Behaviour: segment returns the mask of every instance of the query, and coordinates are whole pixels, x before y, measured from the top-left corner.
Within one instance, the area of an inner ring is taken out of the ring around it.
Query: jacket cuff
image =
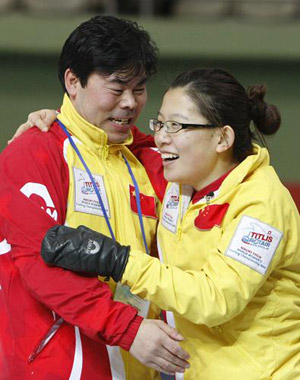
[[[118,344],[121,348],[127,351],[129,351],[130,348],[135,338],[141,324],[144,318],[138,315],[136,315],[129,325],[126,331],[123,335]]]

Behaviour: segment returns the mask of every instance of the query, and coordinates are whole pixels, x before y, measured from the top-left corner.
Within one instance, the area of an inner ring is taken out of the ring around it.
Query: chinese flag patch
[[[156,204],[155,197],[151,196],[143,195],[145,194],[140,193],[140,197],[141,211],[143,216],[157,219],[156,208]],[[131,209],[133,212],[138,214],[138,213],[135,190],[134,186],[130,185],[129,184],[130,198],[130,203]]]
[[[220,226],[221,223],[226,213],[229,206],[229,205],[230,204],[227,203],[219,205],[218,204],[214,205],[208,205],[203,209],[200,210],[198,216],[195,218],[194,223],[196,228],[200,230],[209,230],[213,228],[215,226]]]

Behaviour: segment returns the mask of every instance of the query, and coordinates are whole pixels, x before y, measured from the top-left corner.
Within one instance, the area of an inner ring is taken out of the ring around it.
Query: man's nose
[[[131,91],[125,91],[123,94],[120,104],[122,108],[126,108],[133,109],[136,107],[137,103],[136,99],[134,95]]]

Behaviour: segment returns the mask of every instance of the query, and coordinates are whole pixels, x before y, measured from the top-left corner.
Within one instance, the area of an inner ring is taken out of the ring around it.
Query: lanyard
[[[102,198],[93,176],[89,168],[83,158],[81,154],[72,137],[64,125],[60,120],[57,120],[62,129],[67,136],[69,140],[71,145],[75,151],[77,155],[81,161],[85,169],[88,174],[93,186],[94,190],[96,194],[104,216],[107,225],[112,239],[116,240],[107,214],[105,208]],[[148,247],[146,241],[146,239],[142,215],[140,199],[140,195],[139,188],[131,168],[128,161],[122,153],[123,158],[125,162],[132,180],[135,190],[137,207],[139,219],[140,226],[142,234],[143,241],[146,252],[149,254]]]
[[[122,154],[124,160],[126,164],[130,175],[134,185],[135,191],[137,208],[138,212],[140,226],[142,234],[144,244],[146,251],[147,254],[149,255],[148,247],[146,243],[146,239],[143,221],[142,216],[139,188],[131,168],[128,161],[126,157]]]
[[[105,219],[110,232],[111,236],[113,240],[116,240],[105,209],[100,193],[93,177],[91,172],[83,158],[75,143],[70,134],[66,128],[63,123],[61,123],[58,119],[58,122],[61,127],[67,136],[69,140],[71,145],[75,151],[82,163],[85,169],[88,174],[91,181],[99,202]]]

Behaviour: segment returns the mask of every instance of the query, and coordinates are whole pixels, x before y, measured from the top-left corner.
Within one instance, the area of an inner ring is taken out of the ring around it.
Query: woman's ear
[[[66,89],[68,93],[71,98],[75,97],[77,93],[77,86],[80,85],[80,82],[78,78],[72,71],[69,67],[65,72],[64,79]]]
[[[219,154],[228,150],[233,146],[235,139],[235,135],[234,131],[232,127],[228,125],[223,126],[225,127],[220,128],[219,138],[216,150]]]

